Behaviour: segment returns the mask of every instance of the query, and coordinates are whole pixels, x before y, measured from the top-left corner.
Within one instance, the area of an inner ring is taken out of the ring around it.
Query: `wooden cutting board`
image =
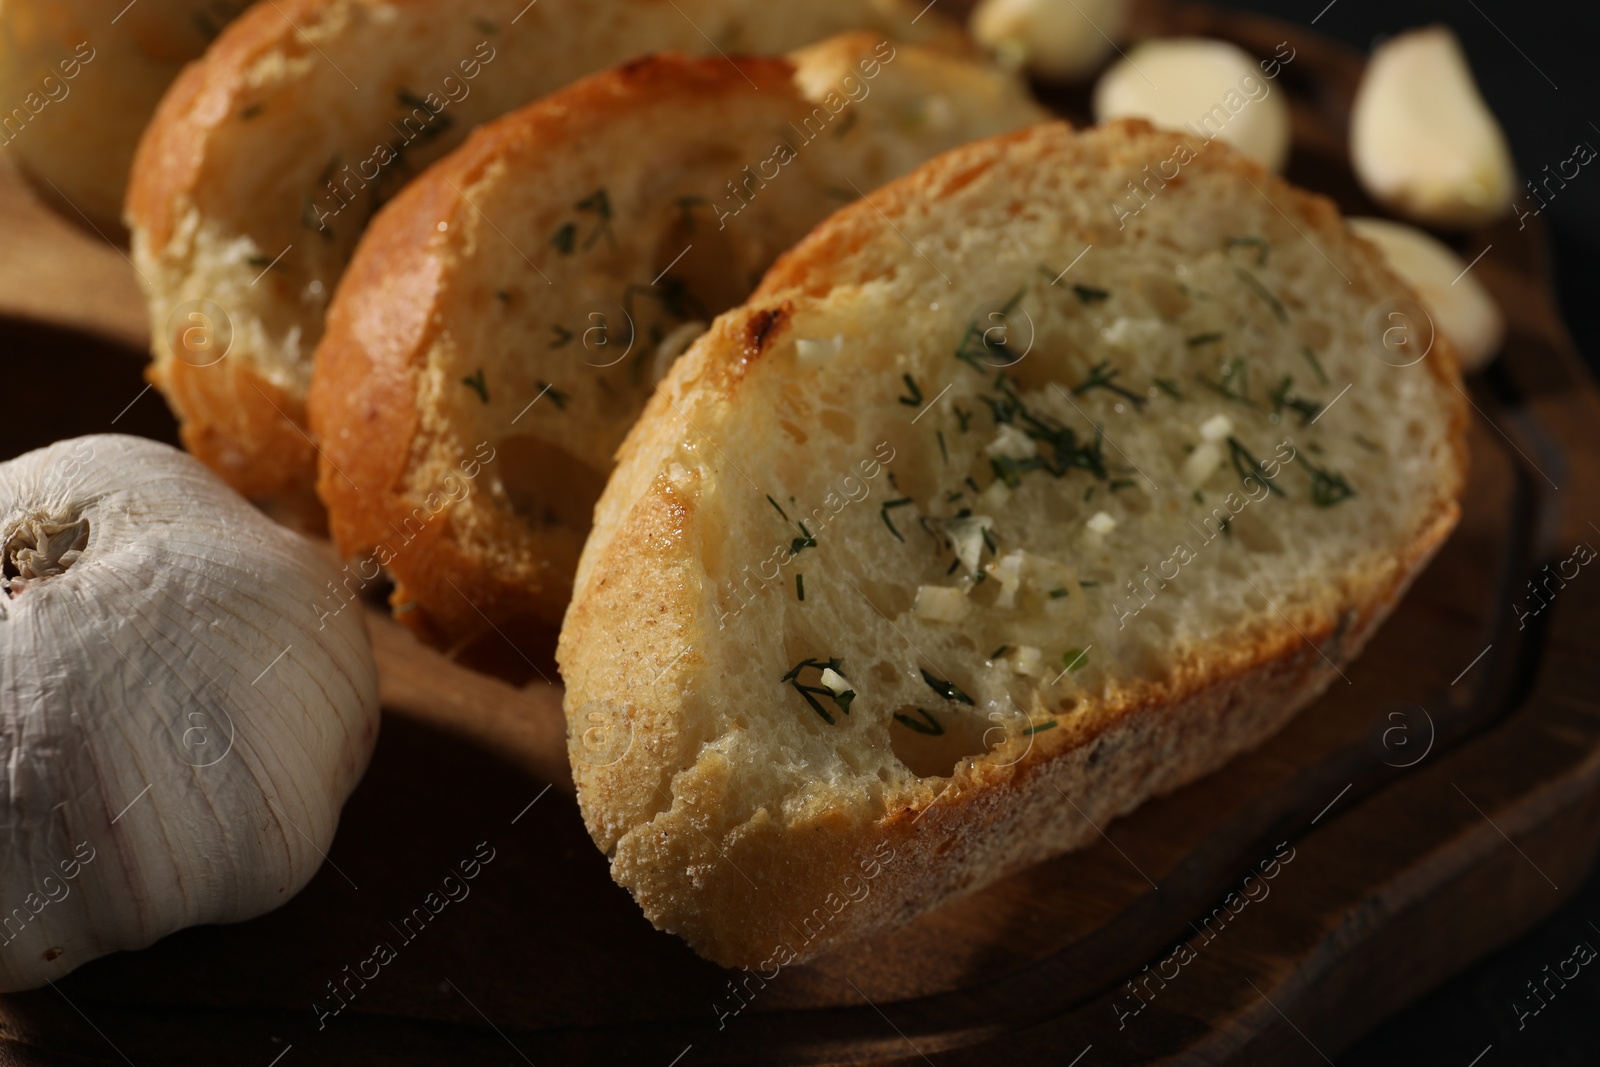
[[[1035,867],[819,964],[786,969],[767,982],[714,968],[647,924],[586,836],[569,788],[558,688],[538,680],[521,688],[448,662],[372,612],[387,717],[371,769],[347,807],[327,867],[283,909],[245,924],[182,931],[147,950],[93,962],[52,988],[0,998],[0,1064],[637,1063],[654,1065],[896,1063],[983,1064],[1324,1063],[1398,1009],[1550,913],[1579,886],[1600,847],[1600,705],[1591,668],[1600,660],[1600,574],[1583,571],[1523,628],[1514,612],[1536,570],[1600,539],[1600,400],[1556,314],[1542,231],[1502,224],[1460,245],[1508,314],[1511,334],[1499,364],[1472,382],[1471,485],[1461,526],[1348,675],[1277,737],[1208,778],[1105,827],[1095,847]],[[130,264],[109,242],[44,212],[9,171],[0,173],[0,341],[14,376],[40,382],[0,425],[0,456],[75,434],[120,430],[173,440],[172,420],[141,380],[144,321]],[[1232,38],[1262,56],[1287,39],[1298,53],[1277,84],[1293,94],[1296,142],[1290,177],[1336,198],[1348,212],[1370,213],[1345,166],[1342,131],[1362,58],[1298,28],[1196,5],[1150,4],[1143,26]],[[470,890],[408,941],[397,924],[485,841],[494,854]],[[330,991],[383,941],[398,954],[333,1016]],[[1490,1037],[1441,1035],[1441,1046],[1467,1063]],[[1082,94],[1063,94],[1052,103],[1081,115]]]

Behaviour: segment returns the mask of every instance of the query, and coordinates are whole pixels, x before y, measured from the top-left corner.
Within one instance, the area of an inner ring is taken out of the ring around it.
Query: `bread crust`
[[[696,515],[705,479],[681,459],[681,418],[715,432],[717,411],[735,408],[752,370],[780,344],[785,322],[828,294],[870,280],[853,254],[998,166],[1015,173],[1116,163],[1132,170],[1185,137],[1126,120],[1076,137],[1062,124],[1050,124],[957,149],[835,214],[777,263],[746,306],[723,316],[670,375],[625,443],[585,551],[557,655],[565,681],[574,776],[586,826],[652,921],[723,966],[772,967],[822,954],[986,884],[1007,872],[1089,842],[1107,821],[1209,772],[1272,735],[1321,692],[1367,641],[1456,523],[1466,469],[1465,416],[1455,355],[1439,336],[1427,361],[1445,423],[1434,497],[1421,507],[1408,535],[1372,573],[1345,575],[1293,609],[1294,621],[1273,615],[1242,639],[1177,658],[1163,680],[1120,683],[1034,736],[1022,756],[1002,764],[983,758],[957,765],[952,778],[928,780],[883,798],[880,807],[844,796],[736,817],[730,810],[731,773],[712,725],[687,710],[715,680],[698,677],[719,637],[698,611],[705,579],[699,559],[705,528]],[[1254,197],[1244,178],[1318,245],[1348,250],[1347,268],[1364,289],[1380,278],[1384,293],[1407,292],[1372,247],[1348,234],[1329,200],[1290,188],[1242,156],[1212,148],[1189,166],[1238,177],[1243,197]],[[622,758],[598,761],[584,751],[579,734],[595,718],[628,727],[632,743]],[[872,883],[858,898],[851,881]]]
[[[425,38],[429,20],[453,30],[477,14],[498,25],[501,35],[487,38],[507,47],[511,22],[524,4],[479,0],[468,8],[411,0],[283,0],[254,6],[233,22],[201,59],[184,70],[162,100],[136,152],[124,213],[151,310],[156,341],[153,380],[175,408],[186,445],[248,496],[309,497],[316,474],[315,454],[305,437],[310,355],[322,331],[322,305],[334,291],[339,265],[322,262],[330,254],[310,228],[280,228],[306,210],[294,198],[322,187],[308,178],[303,188],[289,195],[261,175],[263,161],[253,157],[260,145],[239,134],[240,115],[251,108],[319,110],[324,105],[305,88],[334,61],[328,52],[364,63],[393,46],[397,54],[377,61],[370,80],[386,88],[367,98],[392,100],[390,86],[421,75],[399,56],[403,46],[369,25],[406,26]],[[518,76],[495,89],[503,109],[558,87],[542,81],[546,69],[588,56],[594,68],[650,47],[700,48],[703,39],[684,18],[713,15],[749,21],[757,7],[748,0],[701,0],[676,14],[656,0],[607,0],[603,11],[591,5],[574,18],[617,23],[608,34],[587,34],[580,24],[562,28],[558,57],[521,56]],[[829,0],[762,21],[757,50],[800,46],[818,26],[822,31],[881,24],[956,51],[968,48],[958,30],[935,13],[913,25],[904,0]],[[160,335],[174,306],[190,296],[232,292],[237,330],[233,354],[205,371],[216,383],[189,382]],[[338,111],[304,116],[293,127],[317,131],[287,169],[302,168],[311,153],[335,151],[373,117],[359,106],[354,121]],[[258,286],[252,276],[285,245],[300,245],[290,256],[306,256],[315,289],[279,279],[294,259]],[[453,120],[423,144],[441,147],[458,141],[466,128],[498,112],[476,113],[486,96],[447,111]],[[211,248],[204,263],[195,251],[201,238],[214,243],[251,242],[259,247],[249,263],[215,262],[232,254]],[[271,395],[275,408],[228,406],[259,388]],[[325,30],[340,42],[317,47],[311,38]],[[629,21],[672,38],[656,42]],[[537,10],[518,28],[525,30],[547,16]],[[391,137],[377,120],[373,138]],[[354,237],[341,231],[338,248]]]
[[[617,140],[674,123],[700,126],[713,114],[722,122],[694,145],[740,162],[771,151],[770,133],[800,119],[815,104],[796,86],[802,73],[870,60],[883,35],[862,33],[832,37],[791,59],[696,59],[673,54],[648,56],[587,78],[479,129],[466,143],[415,180],[376,218],[345,276],[316,356],[309,415],[324,456],[318,484],[336,544],[348,559],[386,542],[449,470],[436,461],[439,447],[472,448],[481,430],[496,448],[502,435],[542,433],[540,418],[555,418],[568,439],[539,439],[603,478],[614,447],[646,396],[638,381],[606,380],[609,409],[553,412],[530,390],[487,430],[487,394],[466,413],[449,410],[434,382],[456,383],[469,369],[441,370],[449,359],[479,360],[464,339],[472,294],[506,282],[491,258],[471,252],[474,223],[518,268],[541,262],[524,305],[535,309],[513,339],[546,337],[583,288],[602,278],[618,291],[658,270],[627,234],[614,258],[587,267],[549,250],[545,236],[524,231],[545,210],[565,209],[578,195],[567,175],[604,160],[618,225],[643,230],[655,215],[676,213],[665,193],[646,205],[632,202],[630,172],[708,194],[717,193],[697,156],[682,164],[668,149],[645,160],[611,159]],[[423,640],[457,649],[494,627],[557,624],[565,610],[588,520],[540,524],[518,515],[506,492],[476,491],[385,565],[395,580],[397,617]],[[758,270],[833,203],[816,184],[836,171],[830,146],[805,149],[812,172],[784,176],[786,200],[770,192],[755,210],[784,211],[786,228],[739,219],[739,252]],[[888,93],[892,78],[921,87],[936,80],[922,69],[1006,87],[1014,96],[958,107],[992,130],[1042,115],[1019,87],[964,61],[901,44],[893,72],[884,74],[874,92]],[[521,377],[593,390],[594,369],[569,380],[571,353],[535,350],[521,357]],[[941,145],[878,129],[865,117],[859,133],[875,151],[934,153]],[[714,271],[742,293],[749,284],[731,255]],[[714,241],[711,212],[702,210],[700,242]],[[490,368],[497,402],[510,370]],[[737,176],[737,164],[715,163],[707,173]],[[518,203],[516,219],[493,205]]]

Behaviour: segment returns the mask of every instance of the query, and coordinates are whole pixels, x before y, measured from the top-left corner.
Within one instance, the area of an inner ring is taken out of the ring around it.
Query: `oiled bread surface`
[[[1115,817],[1260,743],[1340,674],[1455,523],[1466,468],[1458,368],[1444,339],[1406,338],[1369,329],[1409,294],[1324,199],[1295,189],[1223,146],[1127,121],[1076,134],[1055,123],[957,149],[833,216],[778,262],[745,306],[726,313],[672,370],[624,445],[586,547],[560,644],[573,768],[587,827],[649,918],[718,963],[764,967],[830,950],[1039,859],[1086,843]]]
[[[374,212],[426,166],[460,143],[474,127],[598,69],[663,48],[702,54],[781,52],[852,27],[883,27],[901,36],[958,41],[935,11],[919,21],[901,0],[549,0],[530,5],[524,0],[277,0],[257,5],[232,24],[166,95],[140,146],[126,208],[135,261],[146,288],[154,337],[152,377],[179,417],[185,446],[241,491],[254,497],[308,496],[315,471],[315,446],[305,432],[305,397],[323,317],[349,257]],[[232,345],[222,363],[185,347],[190,320],[174,309],[207,300],[211,326]]]
[[[775,258],[839,205],[953,146],[1045,119],[1018,80],[949,54],[862,31],[833,37],[779,60],[654,55],[593,76],[491,123],[421,176],[375,220],[340,287],[317,358],[310,411],[322,452],[319,488],[340,551],[394,577],[396,616],[429,641],[455,648],[481,634],[497,644],[528,620],[555,627],[566,608],[579,552],[616,449],[673,356],[719,312],[743,300]]]

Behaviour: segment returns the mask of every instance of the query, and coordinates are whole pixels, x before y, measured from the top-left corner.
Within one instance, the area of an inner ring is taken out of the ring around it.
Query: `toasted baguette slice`
[[[145,0],[135,5],[111,5],[99,0],[0,0],[0,108],[0,147],[8,149],[43,196],[75,224],[84,220],[107,237],[123,237],[122,210],[127,179],[139,138],[167,87],[187,62],[199,57],[225,24],[248,6],[249,0]]]
[[[319,489],[344,556],[387,568],[396,583],[392,601],[398,617],[426,640],[456,648],[492,626],[558,625],[568,602],[577,559],[614,454],[666,366],[720,312],[744,299],[774,259],[841,203],[953,146],[1047,118],[1014,78],[947,54],[859,32],[833,38],[783,59],[652,57],[594,76],[488,125],[413,183],[375,219],[338,292],[317,357],[310,412],[324,455]]]
[[[597,70],[650,51],[779,53],[850,28],[880,28],[900,39],[927,39],[962,48],[962,37],[934,11],[912,24],[918,9],[907,0],[616,0],[531,4],[523,0],[277,0],[248,11],[172,86],[141,144],[127,206],[136,264],[146,287],[153,331],[153,380],[177,413],[186,446],[243,493],[261,499],[312,492],[316,448],[305,432],[305,396],[326,307],[370,216],[418,171],[461,143],[472,128]],[[225,341],[232,344],[226,359],[216,363],[213,352]],[[208,317],[196,333],[194,310]]]
[[[1443,337],[1426,346],[1407,291],[1326,200],[1295,189],[1225,146],[1126,121],[1076,134],[1056,123],[957,149],[833,216],[778,262],[746,305],[722,316],[667,376],[627,440],[598,509],[559,646],[577,792],[591,834],[652,921],[723,965],[762,966],[815,955],[1095,837],[1094,827],[1214,769],[1271,734],[1339,675],[1455,523],[1465,464],[1459,370]],[[838,354],[815,359],[815,339],[837,337]]]

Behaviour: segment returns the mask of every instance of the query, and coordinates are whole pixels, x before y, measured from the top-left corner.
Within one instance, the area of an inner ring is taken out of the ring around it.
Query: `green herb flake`
[[[942,431],[936,431],[936,437],[940,450],[943,462],[948,465],[949,459],[946,442]]]
[[[1060,599],[1068,596],[1069,592],[1064,586],[1050,591],[1048,596],[1052,599]]]
[[[1213,381],[1200,374],[1196,374],[1196,379],[1203,385],[1222,396],[1248,406],[1253,407],[1248,395],[1248,365],[1242,357],[1237,357],[1229,361],[1219,380]]]
[[[1267,304],[1280,323],[1287,323],[1288,315],[1281,301],[1257,279],[1253,273],[1242,268],[1236,268],[1236,275],[1261,299]]]
[[[1301,353],[1311,367],[1319,383],[1325,386],[1329,384],[1329,380],[1315,352],[1308,345],[1301,345]]]
[[[922,677],[927,685],[936,693],[944,699],[969,706],[975,706],[973,699],[961,689],[950,681],[938,678],[924,669],[920,669]]]
[[[1110,483],[1108,490],[1114,493],[1123,489],[1135,487],[1137,483],[1132,479],[1119,479]]]
[[[1088,305],[1098,303],[1107,299],[1111,295],[1108,291],[1079,284],[1073,284],[1072,289],[1082,304]]]
[[[1087,666],[1087,650],[1078,648],[1068,648],[1063,655],[1063,662],[1066,673],[1075,673]]]
[[[920,708],[913,708],[921,719],[914,719],[900,712],[894,713],[893,718],[913,731],[927,735],[934,736],[942,735],[945,731],[942,725],[927,710]]]
[[[892,523],[889,514],[889,509],[913,504],[913,500],[908,497],[888,501],[883,504],[880,510],[881,517],[885,525],[896,538],[904,544],[905,539]]]
[[[796,525],[802,535],[791,542],[790,551],[792,556],[797,556],[803,549],[816,547],[817,541],[803,522],[797,522]]]
[[[603,235],[614,250],[617,246],[615,237],[611,230],[612,208],[607,191],[603,187],[574,204],[575,210],[595,215],[597,220],[595,227],[585,240],[582,247],[586,250],[591,248]]]
[[[1322,411],[1322,405],[1295,395],[1292,390],[1293,377],[1285,375],[1278,386],[1270,395],[1275,414],[1286,408],[1293,410],[1299,414],[1301,427],[1309,425]]]
[[[557,229],[550,240],[550,244],[562,255],[571,255],[576,248],[577,224],[569,222],[564,224]]]
[[[1058,720],[1052,719],[1043,723],[1032,725],[1022,732],[1022,736],[1028,736],[1054,728],[1058,725]]]
[[[537,382],[542,394],[547,393],[551,401],[558,410],[565,410],[570,396],[556,389],[551,383]]]
[[[1153,385],[1174,399],[1181,401],[1184,399],[1175,382],[1170,379],[1162,378],[1153,378]]]
[[[1359,433],[1355,433],[1353,438],[1358,445],[1369,452],[1376,453],[1381,452],[1381,448],[1378,445]]]
[[[574,334],[559,324],[551,326],[553,338],[548,347],[551,349],[558,349],[563,347],[573,339]]]
[[[989,368],[1010,366],[1021,359],[1021,355],[1014,355],[1008,347],[1007,320],[1012,312],[1016,310],[1027,291],[1025,287],[1016,292],[998,311],[990,312],[988,318],[999,320],[998,324],[982,328],[976,320],[969,321],[955,354],[956,358],[966,363],[978,373],[986,375]],[[988,356],[994,356],[996,361],[989,361]]]
[[[920,407],[923,400],[923,394],[913,377],[908,372],[902,376],[908,388],[908,395],[896,398],[900,404],[911,407]]]
[[[803,579],[803,574],[796,572],[796,585],[797,599],[802,603],[805,599],[805,595]]]
[[[965,433],[969,432],[970,421],[975,413],[971,411],[964,411],[958,406],[952,404],[952,410],[958,420],[960,432]]]
[[[1357,494],[1339,472],[1317,467],[1308,460],[1301,459],[1310,473],[1311,481],[1311,498],[1314,505],[1325,508],[1333,506]]]
[[[461,379],[463,383],[477,392],[483,403],[487,404],[489,400],[484,372],[480,367],[473,375]]]
[[[1226,241],[1226,247],[1230,249],[1241,247],[1253,247],[1257,249],[1257,266],[1266,267],[1270,252],[1270,245],[1265,238],[1258,236],[1247,236],[1243,237],[1229,237]]]
[[[1120,374],[1120,370],[1110,368],[1109,361],[1102,361],[1090,369],[1089,377],[1072,390],[1073,395],[1080,396],[1093,389],[1100,388],[1110,391],[1127,399],[1137,407],[1142,407],[1146,398],[1114,383],[1114,379]]]
[[[852,689],[836,694],[825,686],[803,684],[799,677],[802,670],[815,668],[819,673],[826,668],[842,674],[842,660],[835,657],[824,662],[810,657],[801,661],[780,679],[780,683],[789,683],[824,721],[833,726],[837,721],[816,698],[820,696],[831,700],[843,714],[849,714],[850,705],[857,695]]]
[[[1231,461],[1242,482],[1247,486],[1249,477],[1253,475],[1258,478],[1271,494],[1286,495],[1266,474],[1265,469],[1253,456],[1242,442],[1237,437],[1230,435],[1228,439]]]
[[[990,654],[989,659],[994,660],[1002,658],[1009,650],[1010,646],[1003,644]]]
[[[1191,347],[1197,347],[1222,341],[1226,335],[1221,332],[1210,332],[1191,336],[1186,339],[1186,346]]]
[[[788,516],[774,498],[769,495],[765,496],[768,501],[785,521],[788,522]]]

